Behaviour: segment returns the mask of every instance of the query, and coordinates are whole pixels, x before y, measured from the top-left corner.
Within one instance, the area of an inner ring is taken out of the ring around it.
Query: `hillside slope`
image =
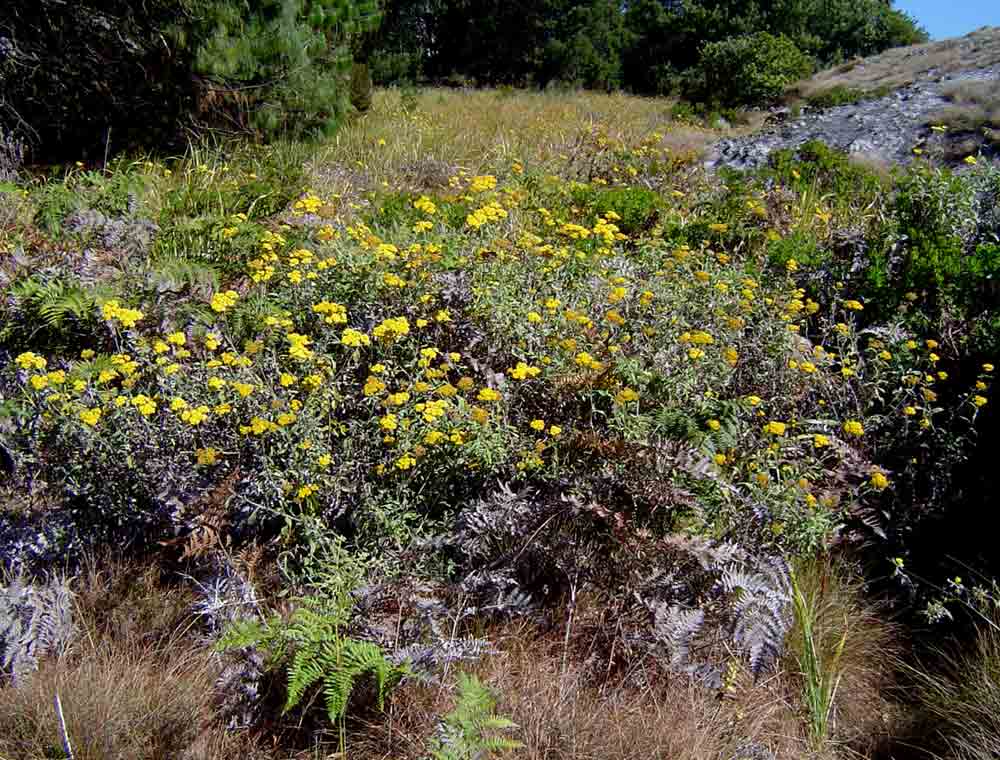
[[[882,162],[905,163],[922,154],[946,162],[956,162],[981,152],[986,156],[996,155],[1000,146],[1000,27],[985,27],[964,37],[891,50],[874,57],[850,62],[818,74],[794,87],[789,93],[790,107],[776,109],[765,130],[750,136],[720,141],[708,156],[707,165],[744,169],[761,166],[775,149],[794,148],[810,140],[820,140],[832,146]],[[943,132],[931,126],[948,127]]]

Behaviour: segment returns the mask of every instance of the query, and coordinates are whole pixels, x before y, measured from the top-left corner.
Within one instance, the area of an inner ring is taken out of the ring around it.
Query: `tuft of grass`
[[[867,100],[877,99],[885,96],[891,91],[890,87],[883,85],[870,89],[862,89],[850,87],[842,84],[833,86],[828,89],[816,92],[805,99],[807,104],[813,108],[830,108],[843,105],[854,104]]]
[[[204,653],[181,643],[153,647],[134,637],[83,642],[74,654],[42,665],[23,687],[0,689],[0,755],[13,760],[52,756],[62,746],[53,705],[56,695],[60,696],[69,739],[79,760],[114,757],[157,758],[176,756],[196,739],[209,711],[214,678]]]
[[[892,727],[887,723],[895,709],[884,695],[892,680],[896,635],[893,627],[880,613],[878,605],[865,599],[862,582],[856,572],[843,563],[826,558],[800,563],[794,575],[793,602],[795,621],[789,640],[789,655],[795,662],[787,668],[799,672],[801,697],[813,751],[832,751],[846,746],[865,755]]]
[[[228,734],[215,713],[215,685],[218,669],[210,651],[192,634],[191,593],[165,583],[155,567],[143,568],[113,560],[101,564],[93,560],[77,581],[74,597],[75,637],[63,656],[42,661],[38,670],[21,687],[0,686],[0,758],[19,760],[65,756],[54,701],[59,696],[67,735],[77,760],[187,758],[261,757],[251,737]]]
[[[929,120],[930,124],[946,126],[953,130],[975,132],[993,129],[1000,129],[1000,81],[994,80],[959,82],[944,89],[945,97],[954,104],[933,115]]]
[[[820,623],[820,599],[814,594],[807,594],[793,576],[793,604],[798,631],[797,643],[798,647],[797,658],[803,681],[803,698],[807,709],[811,739],[818,749],[827,741],[834,700],[841,681],[840,661],[847,639],[849,621],[846,617],[840,627],[840,636],[829,642],[829,635],[818,627]]]
[[[995,760],[1000,742],[1000,613],[994,605],[978,625],[974,642],[969,646],[950,651],[938,651],[939,661],[927,669],[909,668],[916,684],[916,693],[923,712],[925,736],[921,740],[921,744],[933,746],[956,760]]]
[[[567,641],[560,630],[543,632],[523,624],[511,623],[490,630],[489,639],[496,642],[497,652],[476,664],[473,671],[499,698],[496,710],[519,726],[510,736],[524,745],[511,755],[526,760],[632,760],[636,758],[668,758],[675,760],[739,757],[797,758],[806,756],[810,747],[791,698],[792,682],[779,672],[757,683],[735,663],[726,690],[714,691],[687,675],[666,673],[658,657],[627,657],[620,652],[601,655],[604,643],[596,643],[607,632],[584,624]],[[448,690],[412,683],[403,685],[394,697],[389,733],[384,724],[371,724],[364,735],[351,738],[354,757],[388,757],[411,760],[424,757],[437,720],[452,707]]]

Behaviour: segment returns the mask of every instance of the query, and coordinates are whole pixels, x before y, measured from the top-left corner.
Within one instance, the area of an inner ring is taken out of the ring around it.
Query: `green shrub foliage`
[[[93,159],[125,146],[170,146],[181,138],[185,127],[196,126],[268,137],[287,133],[298,135],[334,128],[348,110],[348,78],[353,40],[379,23],[376,0],[118,0],[72,3],[41,1],[8,3],[0,17],[0,127],[24,137],[35,149],[35,159],[50,160],[88,155]]]
[[[884,0],[772,0],[750,3],[740,0],[631,0],[627,4],[604,0],[516,0],[504,3],[493,0],[385,0],[385,20],[371,50],[373,77],[381,84],[403,84],[420,80],[490,84],[562,84],[601,89],[619,87],[648,94],[671,94],[690,86],[690,79],[703,86],[698,65],[702,46],[763,32],[788,38],[794,46],[822,66],[927,39],[914,20]]]
[[[704,85],[703,96],[729,103],[752,103],[773,100],[779,97],[790,83],[811,73],[812,65],[810,58],[796,47],[792,40],[782,35],[774,36],[764,31],[749,35],[744,35],[705,45],[701,52],[699,86]]]

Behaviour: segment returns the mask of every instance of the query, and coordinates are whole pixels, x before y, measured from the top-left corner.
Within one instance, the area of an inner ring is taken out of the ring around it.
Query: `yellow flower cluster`
[[[234,306],[237,302],[239,297],[236,291],[232,290],[216,293],[211,300],[210,305],[213,310],[218,313],[223,313]]]
[[[394,318],[387,318],[374,328],[373,333],[374,337],[380,340],[390,343],[401,337],[410,333],[410,326],[408,320],[404,317],[396,317]]]
[[[144,315],[141,311],[121,306],[118,300],[113,300],[105,301],[101,309],[103,318],[107,321],[112,322],[117,320],[126,328],[133,328],[139,321],[143,319]]]
[[[498,202],[494,201],[479,208],[467,216],[466,221],[467,226],[473,229],[477,230],[487,223],[500,221],[508,217],[508,213]]]
[[[313,312],[324,316],[324,322],[331,324],[347,324],[347,312],[345,306],[338,303],[326,301],[321,301],[312,307]]]

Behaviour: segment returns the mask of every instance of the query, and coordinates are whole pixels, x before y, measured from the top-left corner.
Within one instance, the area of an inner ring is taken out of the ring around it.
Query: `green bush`
[[[655,223],[663,203],[659,196],[653,191],[638,187],[596,189],[586,186],[573,190],[573,199],[575,203],[585,206],[599,216],[604,216],[611,212],[619,217],[615,222],[624,233],[630,234],[647,229]]]
[[[837,85],[808,97],[806,101],[809,106],[815,108],[830,108],[838,106],[852,104],[867,100],[880,98],[888,94],[889,88],[882,87],[871,90],[863,90],[842,85]]]
[[[269,137],[284,133],[299,135],[333,128],[347,111],[351,41],[379,22],[375,0],[167,0],[64,3],[58,0],[41,0],[37,3],[22,3],[10,11],[4,29],[6,51],[0,70],[0,91],[4,92],[4,107],[0,109],[0,128],[32,142],[36,161],[102,157],[119,149],[141,146],[174,147],[181,145],[185,127],[198,126]]]
[[[790,83],[811,73],[813,65],[811,59],[796,47],[790,39],[781,35],[775,36],[764,31],[749,35],[744,35],[706,44],[702,49],[699,63],[700,83],[706,97],[733,104],[754,104],[779,98]]]
[[[832,193],[836,196],[874,199],[885,193],[884,179],[876,172],[864,166],[852,163],[844,152],[835,149],[818,140],[811,140],[794,149],[786,149],[773,152],[769,158],[769,166],[775,177],[800,190],[814,185],[826,193]]]

